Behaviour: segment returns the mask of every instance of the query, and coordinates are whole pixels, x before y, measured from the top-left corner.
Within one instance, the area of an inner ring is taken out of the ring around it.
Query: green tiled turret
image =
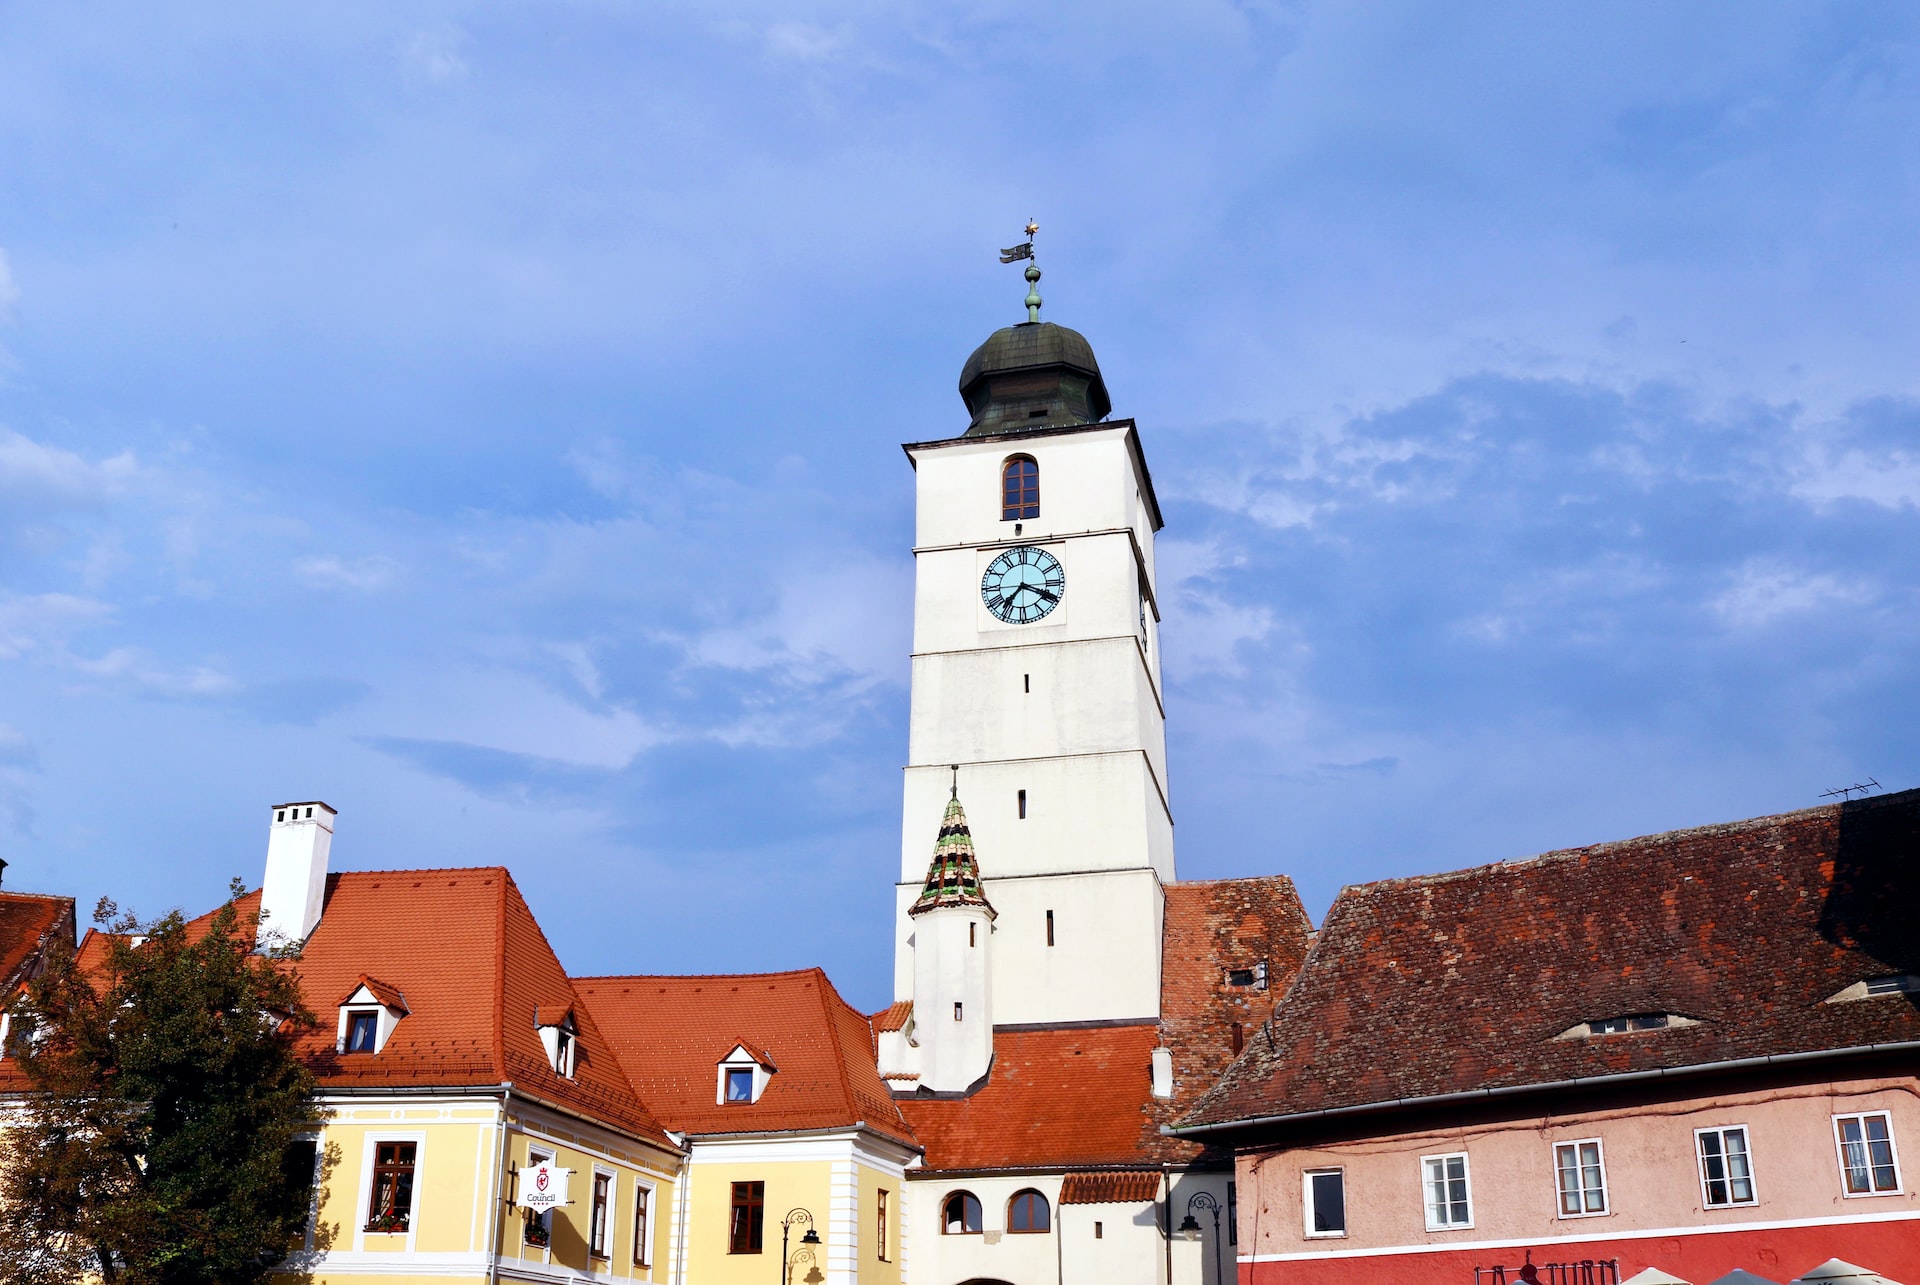
[[[972,906],[985,908],[990,919],[997,916],[984,894],[966,816],[956,793],[947,805],[923,890],[909,912],[910,916],[948,906]]]

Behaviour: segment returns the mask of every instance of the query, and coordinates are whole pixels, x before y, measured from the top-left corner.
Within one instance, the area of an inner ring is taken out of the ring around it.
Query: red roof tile
[[[1140,1163],[1146,1138],[1157,1135],[1151,1112],[1150,1055],[1158,1040],[1157,1026],[1150,1024],[1039,1030],[996,1030],[994,1059],[986,1085],[967,1098],[904,1097],[898,1106],[926,1150],[925,1165],[931,1169],[1059,1168]]]
[[[1827,997],[1867,977],[1920,972],[1920,790],[1839,805],[1549,854],[1532,860],[1351,887],[1338,896],[1291,992],[1219,1086],[1200,1101],[1189,1122],[1213,1123],[1376,1104],[1483,1088],[1541,1085],[1585,1077],[1920,1039],[1920,1012],[1907,997],[1828,1004]],[[1696,1019],[1696,1025],[1589,1038],[1554,1038],[1579,1023],[1635,1013],[1671,1013]]]
[[[872,1015],[871,1024],[876,1033],[889,1033],[903,1029],[912,1013],[912,999],[898,1000],[886,1008]]]
[[[1162,1175],[1158,1170],[1082,1172],[1066,1174],[1058,1199],[1061,1205],[1076,1205],[1118,1203],[1134,1203],[1158,1200]]]
[[[404,994],[394,987],[363,974],[352,988],[337,1003],[343,1006],[364,988],[382,1006],[404,1012],[406,1008]]]
[[[870,1021],[841,998],[821,969],[781,973],[702,976],[619,976],[582,979],[578,984],[583,1001],[606,1032],[635,1087],[670,1128],[694,1135],[844,1128],[861,1123],[882,1134],[910,1143],[911,1134],[876,1071]],[[741,1041],[778,1066],[757,1103],[718,1103],[718,1061]]]

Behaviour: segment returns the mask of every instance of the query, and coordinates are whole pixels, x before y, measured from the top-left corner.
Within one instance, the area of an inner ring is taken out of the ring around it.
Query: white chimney
[[[335,810],[321,801],[280,804],[273,807],[256,948],[303,944],[321,917]]]

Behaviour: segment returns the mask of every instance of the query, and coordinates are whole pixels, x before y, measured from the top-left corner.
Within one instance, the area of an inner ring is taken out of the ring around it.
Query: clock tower
[[[904,776],[902,860],[897,890],[895,998],[914,1001],[912,1023],[888,1060],[902,1072],[895,1088],[910,1089],[909,1064],[932,1071],[927,1044],[953,1040],[960,1007],[944,993],[921,996],[931,972],[915,962],[933,915],[911,913],[930,883],[928,860],[956,798],[963,801],[983,897],[994,913],[970,930],[985,958],[968,962],[997,1028],[1151,1021],[1159,1018],[1163,885],[1174,880],[1173,827],[1167,781],[1154,554],[1161,518],[1134,423],[1109,419],[1110,401],[1091,347],[1077,331],[1040,321],[1034,293],[1027,323],[995,331],[967,360],[959,382],[971,421],[961,435],[905,445],[917,479],[916,583],[909,751]],[[922,1076],[921,1091],[966,1091],[948,1075]]]

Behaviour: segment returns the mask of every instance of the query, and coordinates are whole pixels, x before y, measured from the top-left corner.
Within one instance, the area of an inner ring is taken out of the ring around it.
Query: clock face
[[[1046,550],[1029,545],[1006,550],[993,560],[983,577],[981,589],[986,606],[1000,621],[1016,624],[1032,623],[1048,615],[1059,603],[1064,593],[1064,572],[1058,560]]]

